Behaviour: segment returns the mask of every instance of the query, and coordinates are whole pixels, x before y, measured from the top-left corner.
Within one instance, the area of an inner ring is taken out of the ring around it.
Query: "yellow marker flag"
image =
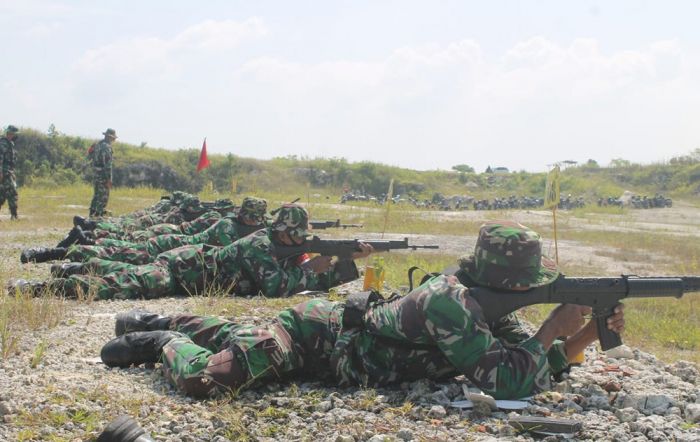
[[[382,238],[384,237],[384,233],[386,229],[388,222],[389,215],[390,209],[392,203],[393,189],[394,180],[392,179],[391,178],[385,201],[386,207],[385,215],[384,226],[382,233]]]
[[[553,218],[553,225],[555,249],[555,255],[557,266],[559,262],[558,255],[557,222],[556,221],[556,212],[560,199],[560,169],[558,165],[549,172],[547,177],[544,201],[544,207],[552,210]]]
[[[544,198],[544,208],[555,208],[558,206],[560,199],[560,167],[557,165],[549,172],[547,176],[545,193]]]

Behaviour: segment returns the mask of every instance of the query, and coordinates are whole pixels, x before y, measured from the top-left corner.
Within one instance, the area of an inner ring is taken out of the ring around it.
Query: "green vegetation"
[[[478,173],[469,165],[457,164],[449,171],[417,171],[369,162],[352,163],[343,158],[311,158],[288,156],[265,161],[231,155],[210,154],[211,166],[200,173],[194,173],[199,154],[199,147],[171,150],[132,145],[117,142],[114,146],[115,165],[114,186],[139,186],[196,192],[209,189],[225,193],[246,193],[275,192],[287,198],[317,194],[337,198],[344,188],[380,195],[386,192],[391,179],[395,180],[394,193],[429,200],[435,193],[450,194],[467,194],[480,198],[489,198],[513,194],[535,196],[543,194],[546,173],[517,172],[504,174]],[[594,159],[580,165],[569,165],[562,173],[561,192],[585,196],[592,201],[600,197],[619,196],[625,188],[641,194],[665,193],[675,197],[691,197],[700,193],[700,148],[687,155],[673,158],[666,164],[638,165],[622,159],[613,160],[609,167],[600,167]],[[89,180],[91,171],[85,166],[86,150],[99,138],[87,139],[60,133],[52,125],[47,134],[24,128],[18,142],[18,185],[49,186],[74,184]]]

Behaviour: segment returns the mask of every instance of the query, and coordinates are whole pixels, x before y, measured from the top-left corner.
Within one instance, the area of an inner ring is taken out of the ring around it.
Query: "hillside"
[[[395,180],[394,193],[424,199],[439,193],[446,195],[470,195],[480,199],[511,195],[538,196],[542,194],[546,177],[544,173],[515,172],[509,173],[477,173],[465,164],[460,164],[450,171],[418,171],[369,162],[352,163],[342,158],[300,158],[293,156],[264,160],[240,157],[233,154],[222,155],[210,154],[211,167],[198,174],[194,171],[199,155],[199,148],[174,150],[133,145],[117,142],[114,146],[115,167],[114,186],[147,186],[171,190],[199,191],[210,185],[216,190],[227,192],[236,184],[237,192],[250,193],[260,189],[293,193],[307,192],[309,188],[323,190],[325,194],[340,195],[344,188],[375,195],[385,194],[391,179]],[[700,148],[687,155],[673,158],[664,164],[639,165],[619,158],[603,168],[593,158],[584,164],[568,166],[563,172],[561,190],[563,194],[581,195],[591,202],[600,197],[618,196],[625,190],[650,195],[661,193],[677,198],[694,199],[700,195]],[[63,134],[51,127],[47,134],[23,127],[18,143],[18,185],[42,186],[64,185],[90,179],[90,168],[84,167],[86,151],[95,140]],[[468,163],[467,157],[454,163]]]

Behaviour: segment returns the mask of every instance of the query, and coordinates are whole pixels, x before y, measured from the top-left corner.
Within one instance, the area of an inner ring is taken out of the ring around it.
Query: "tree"
[[[454,170],[458,172],[467,173],[474,173],[474,168],[468,165],[464,164],[458,164],[460,165],[456,165],[452,166],[452,170]]]
[[[485,173],[489,174],[492,173],[492,170],[490,166],[491,165],[487,166],[486,171],[485,169]]]
[[[630,167],[632,163],[628,160],[623,159],[619,158],[616,158],[611,160],[610,165],[611,168],[621,168]]]

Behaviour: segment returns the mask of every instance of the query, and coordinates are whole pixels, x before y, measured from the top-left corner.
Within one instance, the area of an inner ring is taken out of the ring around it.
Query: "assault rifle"
[[[364,226],[361,224],[341,224],[339,218],[335,221],[329,220],[310,220],[309,223],[313,230],[323,230],[329,228],[361,228]]]
[[[529,305],[550,303],[557,304],[572,304],[590,306],[593,310],[593,317],[596,321],[601,349],[606,350],[622,345],[621,336],[607,328],[607,319],[613,315],[614,307],[625,298],[681,297],[688,292],[700,292],[700,276],[648,277],[642,277],[631,275],[622,275],[618,277],[584,277],[572,278],[561,275],[550,284],[523,291],[509,291],[492,289],[479,286],[469,287],[469,293],[480,305],[487,322],[492,322],[516,310]]]
[[[354,252],[361,251],[359,243],[365,243],[370,245],[378,252],[402,249],[438,249],[439,245],[410,245],[407,238],[400,240],[371,240],[349,239],[322,239],[317,236],[311,238],[306,240],[303,244],[294,246],[276,246],[277,251],[276,256],[279,260],[308,253],[314,253],[326,256],[336,256],[340,259],[351,259]]]

